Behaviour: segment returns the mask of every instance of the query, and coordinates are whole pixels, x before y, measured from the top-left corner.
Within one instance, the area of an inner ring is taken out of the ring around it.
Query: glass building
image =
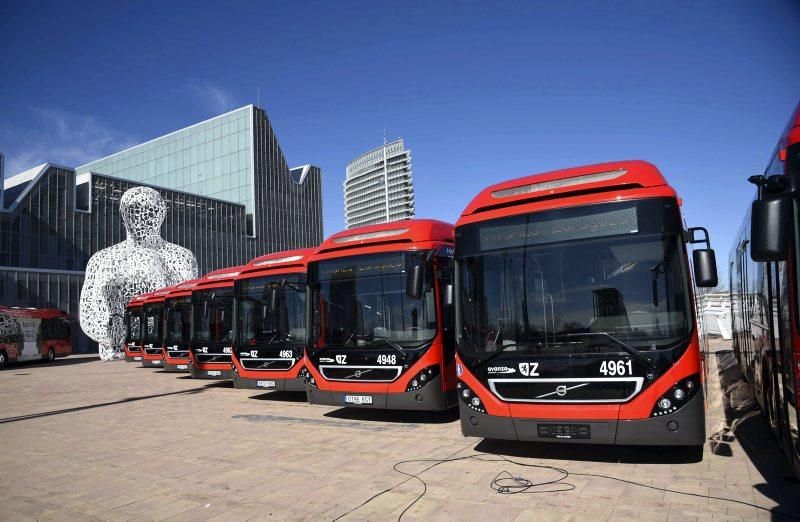
[[[321,170],[311,164],[289,169],[264,110],[248,106],[74,169],[52,164],[41,165],[5,180],[0,207],[0,304],[11,306],[53,307],[63,309],[77,320],[80,290],[89,256],[126,238],[119,212],[119,201],[125,190],[138,185],[152,186],[162,195],[168,210],[161,234],[168,241],[189,248],[197,257],[201,274],[220,268],[242,264],[259,255],[289,249],[316,246],[322,240]],[[93,351],[97,347],[81,331],[77,336],[76,351]]]

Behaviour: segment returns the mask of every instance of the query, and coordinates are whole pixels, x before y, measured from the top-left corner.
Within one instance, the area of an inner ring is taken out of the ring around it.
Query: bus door
[[[41,358],[41,353],[39,343],[39,333],[41,320],[37,318],[25,317],[18,317],[23,339],[22,351],[19,355],[19,360],[23,361]]]

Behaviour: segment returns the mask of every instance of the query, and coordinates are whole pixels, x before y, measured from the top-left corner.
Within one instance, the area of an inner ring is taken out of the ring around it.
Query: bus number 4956
[[[600,368],[600,373],[607,376],[619,376],[632,375],[632,361],[630,360],[624,361],[619,360],[615,361],[602,361]]]

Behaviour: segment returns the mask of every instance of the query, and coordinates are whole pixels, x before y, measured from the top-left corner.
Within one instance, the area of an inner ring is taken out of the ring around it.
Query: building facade
[[[413,218],[415,214],[411,161],[411,151],[405,148],[403,140],[399,139],[360,155],[346,166],[346,177],[343,186],[345,205],[345,221],[348,229],[377,223]]]
[[[163,238],[191,250],[197,258],[201,274],[224,267],[242,264],[259,255],[287,249],[315,246],[322,240],[321,170],[311,165],[289,169],[264,111],[251,105],[75,169],[52,164],[41,165],[5,180],[0,215],[0,305],[62,308],[77,320],[79,295],[87,262],[93,253],[126,239],[119,212],[119,201],[126,189],[140,185],[151,186],[162,195],[168,210],[162,229]],[[76,327],[76,351],[94,351],[97,347]]]

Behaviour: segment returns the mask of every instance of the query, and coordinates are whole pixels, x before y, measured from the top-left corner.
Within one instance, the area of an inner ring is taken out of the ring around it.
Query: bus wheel
[[[0,350],[0,369],[2,369],[6,367],[8,360],[6,352],[4,350]]]
[[[55,360],[56,356],[54,348],[51,347],[48,351],[47,356],[47,363],[52,362]]]

